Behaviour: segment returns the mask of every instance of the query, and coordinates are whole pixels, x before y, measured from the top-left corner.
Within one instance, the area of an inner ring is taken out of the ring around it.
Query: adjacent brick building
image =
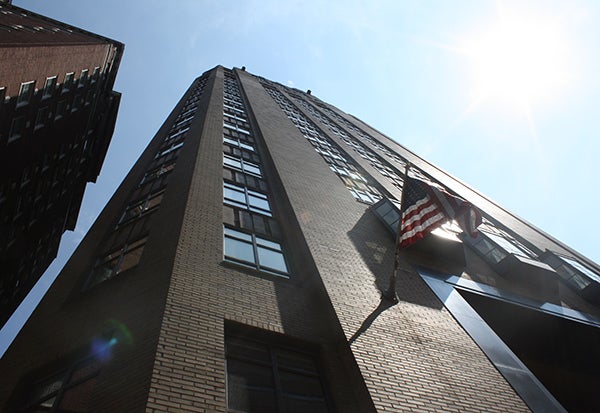
[[[594,411],[599,404],[600,334],[598,266],[364,123],[311,95],[236,69],[217,67],[195,80],[131,170],[0,363],[0,402],[5,411],[144,412],[457,412]],[[450,224],[401,253],[396,288],[398,303],[382,297],[393,273],[398,209],[406,163],[412,164],[411,173],[435,182],[479,207],[485,219],[477,239],[464,238]]]
[[[2,269],[0,276],[0,326],[4,324],[56,256],[63,231],[74,229],[86,184],[95,180],[99,173],[114,130],[120,95],[112,90],[123,50],[120,43],[2,2],[0,6],[0,262]]]

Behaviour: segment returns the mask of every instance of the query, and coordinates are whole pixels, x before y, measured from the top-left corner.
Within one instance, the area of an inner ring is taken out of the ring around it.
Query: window
[[[257,235],[238,231],[224,226],[224,255],[226,260],[242,264],[251,267],[260,271],[273,272],[279,274],[288,274],[288,269],[282,250],[281,244],[258,236]]]
[[[558,274],[563,280],[577,291],[585,289],[592,284],[600,285],[600,276],[573,258],[557,254],[557,253],[546,252],[541,259],[555,269]]]
[[[320,413],[329,411],[315,358],[312,354],[296,350],[307,346],[295,346],[275,345],[269,342],[255,340],[246,334],[241,337],[232,336],[228,334],[225,338],[225,346],[227,370],[227,396],[228,412],[234,413],[249,412],[305,412]]]
[[[179,149],[183,146],[184,142],[182,141],[178,141],[180,142],[175,142],[165,147],[161,148],[161,150],[157,153],[156,158],[158,158],[166,155],[174,151]]]
[[[23,83],[21,84],[19,93],[17,101],[17,106],[22,105],[28,104],[33,94],[34,90],[35,81],[31,81],[29,82]]]
[[[1,109],[4,103],[6,96],[6,88],[4,87],[0,87],[0,109]]]
[[[21,116],[14,118],[12,122],[8,140],[8,142],[11,142],[20,138],[21,137],[26,126],[26,124],[25,117]]]
[[[81,108],[83,101],[83,97],[80,95],[76,95],[73,101],[73,106],[72,104],[71,112],[74,112]]]
[[[38,129],[44,126],[45,126],[47,119],[48,119],[49,109],[46,105],[45,107],[40,108],[37,112],[34,129]]]
[[[254,146],[251,145],[239,139],[231,138],[224,136],[223,141],[228,144],[238,148],[243,149],[254,152],[255,150]]]
[[[65,78],[63,84],[63,90],[62,88],[63,93],[68,91],[72,88],[74,80],[74,73],[72,72],[65,74]]]
[[[175,166],[175,162],[170,162],[172,163],[165,164],[146,173],[142,179],[141,184],[143,184],[149,181],[155,180],[163,175],[168,173],[172,171],[173,170]]]
[[[145,199],[136,201],[132,204],[127,207],[120,220],[118,225],[121,225],[139,217],[153,210],[159,206],[162,200],[164,194],[164,190],[157,193],[151,194]]]
[[[240,171],[262,177],[260,169],[258,165],[251,162],[246,161],[242,159],[235,158],[225,155],[224,156],[224,165],[229,166]]]
[[[57,78],[56,76],[52,77],[48,77],[46,80],[44,87],[43,94],[43,98],[51,97],[53,94],[56,86]]]
[[[101,368],[101,362],[97,356],[91,356],[53,373],[40,380],[31,384],[22,411],[33,412],[86,412],[92,407],[90,397],[94,388],[96,380]]]
[[[63,117],[66,111],[67,107],[67,103],[66,99],[62,99],[64,100],[60,100],[57,104],[56,110],[55,119],[59,119]]]
[[[527,249],[527,248],[505,232],[485,222],[478,228],[481,235],[473,239],[469,238],[465,240],[472,245],[483,257],[493,264],[497,264],[506,257],[511,254],[527,258],[534,258],[535,254]]]
[[[94,83],[98,80],[99,76],[100,69],[99,67],[95,67],[92,74],[91,78],[91,82]]]
[[[240,186],[225,182],[224,185],[224,203],[241,208],[247,209],[251,211],[260,213],[268,216],[272,216],[270,206],[266,195],[249,189],[245,187]]]
[[[87,69],[83,69],[85,70],[82,70],[79,80],[78,86],[81,87],[85,86],[86,82],[87,82],[89,70]]]
[[[100,259],[94,268],[85,288],[87,289],[112,278],[136,266],[139,262],[142,255],[147,238],[145,237],[136,241],[129,242],[122,247],[106,255]]]

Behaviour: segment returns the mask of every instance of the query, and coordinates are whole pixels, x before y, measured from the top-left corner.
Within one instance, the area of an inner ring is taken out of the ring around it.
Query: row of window
[[[403,182],[403,178],[379,156],[365,146],[357,142],[342,129],[315,108],[296,93],[290,92],[290,94],[296,103],[300,105],[323,124],[328,127],[331,132],[338,136],[364,159],[368,161],[371,165],[390,181],[390,183],[399,189],[402,189]],[[360,130],[354,127],[353,129],[355,132]],[[344,118],[337,116],[338,121]],[[406,165],[405,160],[400,165]],[[348,121],[345,126],[351,125]],[[334,113],[332,110],[330,113]]]
[[[511,254],[527,259],[540,260],[550,265],[567,285],[577,291],[581,291],[594,289],[600,291],[600,276],[577,260],[555,253],[548,252],[539,256],[529,248],[506,232],[486,220],[479,228],[481,236],[469,242],[479,254],[495,267]],[[346,133],[303,99],[300,95],[290,90],[292,97],[310,113],[326,125],[329,129],[357,151],[361,157],[367,160],[396,186],[402,188],[403,179],[399,176],[376,154],[354,140]],[[329,116],[357,134],[361,139],[396,161],[401,166],[406,165],[406,160],[392,152],[363,131],[322,103],[315,100],[315,104]],[[395,218],[395,226],[400,215],[391,210],[382,215],[391,219]],[[414,167],[411,172],[421,178],[428,179]],[[596,297],[599,293],[593,292],[587,294]]]
[[[281,236],[277,222],[274,218],[268,194],[267,186],[260,163],[260,159],[236,79],[230,72],[226,72],[224,83],[223,164],[224,172],[223,194],[224,214],[224,260],[247,266],[258,271],[285,275],[289,273],[282,245],[278,240]]]
[[[83,69],[78,80],[75,77],[75,72],[70,72],[65,74],[61,89],[61,93],[66,93],[76,87],[78,88],[82,88],[87,85],[89,79],[90,83],[94,83],[98,80],[100,72],[100,67],[95,67],[91,77],[89,77],[89,69]],[[29,81],[21,84],[17,98],[17,107],[28,104],[31,100],[35,91],[35,81]],[[47,77],[42,91],[42,100],[52,97],[57,90],[57,86],[58,76],[50,76],[52,77]]]
[[[331,410],[331,403],[328,399],[317,361],[318,348],[285,336],[226,322],[224,342],[227,404],[228,412],[236,413],[265,412],[304,412],[325,413]],[[95,340],[91,350],[77,352],[85,356],[72,355],[69,360],[44,367],[30,375],[36,378],[23,382],[16,391],[21,395],[11,407],[11,411],[28,412],[87,412],[94,404],[93,395],[112,347],[118,344],[118,340],[108,333],[103,339]]]
[[[163,140],[153,160],[148,166],[137,187],[130,196],[130,200],[124,209],[117,223],[114,231],[104,240],[104,251],[109,250],[99,257],[83,289],[87,289],[112,278],[136,266],[140,261],[147,239],[149,228],[149,218],[160,206],[168,182],[168,178],[175,167],[177,158],[197,108],[197,103],[204,90],[208,78],[204,76],[199,82],[194,91],[186,101],[181,111]]]
[[[364,203],[371,204],[375,203],[382,197],[380,191],[364,176],[360,173],[356,167],[343,156],[334,143],[329,140],[326,136],[320,134],[316,126],[308,119],[280,92],[276,89],[265,84],[265,89],[274,100],[276,101],[287,116],[303,135],[313,146],[316,152],[320,154],[332,171],[338,175],[346,187],[356,200]]]

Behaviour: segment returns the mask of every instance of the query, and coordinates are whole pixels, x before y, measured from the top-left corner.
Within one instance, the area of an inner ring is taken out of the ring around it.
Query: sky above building
[[[213,66],[244,67],[250,72],[301,90],[310,89],[315,96],[364,121],[528,221],[597,262],[600,258],[595,233],[600,225],[593,217],[600,197],[596,182],[600,176],[596,158],[600,152],[600,2],[579,0],[563,1],[354,1],[241,0],[237,1],[180,0],[174,1],[143,0],[84,2],[73,0],[14,0],[12,4],[126,43],[115,89],[123,94],[113,140],[97,183],[88,185],[75,232],[65,234],[58,257],[13,320],[0,333],[0,352],[53,280],[148,142],[194,79]]]

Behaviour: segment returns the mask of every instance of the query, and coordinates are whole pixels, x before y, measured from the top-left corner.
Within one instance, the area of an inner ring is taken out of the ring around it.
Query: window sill
[[[232,261],[225,259],[221,263],[222,266],[228,268],[236,270],[251,275],[270,280],[274,279],[280,279],[289,280],[291,275],[281,273],[273,272],[265,270],[259,270],[249,265],[246,265],[240,262]]]

